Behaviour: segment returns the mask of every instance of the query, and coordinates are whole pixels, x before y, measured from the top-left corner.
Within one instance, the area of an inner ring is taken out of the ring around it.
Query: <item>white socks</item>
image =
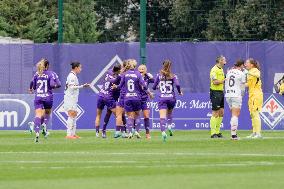
[[[234,116],[233,115],[230,122],[231,126],[231,135],[236,135],[237,134],[238,124],[238,117]]]
[[[73,136],[74,130],[73,132],[76,122],[76,118],[68,117],[67,122],[67,136]]]

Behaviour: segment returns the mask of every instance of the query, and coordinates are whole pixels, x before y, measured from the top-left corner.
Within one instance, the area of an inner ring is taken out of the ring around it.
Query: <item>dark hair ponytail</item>
[[[70,64],[73,70],[74,68],[75,70],[75,68],[80,66],[82,64],[79,62],[71,62],[71,64]]]

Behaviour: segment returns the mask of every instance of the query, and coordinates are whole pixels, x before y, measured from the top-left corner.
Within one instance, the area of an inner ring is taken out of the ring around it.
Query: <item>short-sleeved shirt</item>
[[[210,79],[211,83],[210,85],[210,89],[213,90],[223,91],[224,89],[224,85],[223,83],[216,85],[212,82],[215,80],[223,80],[225,79],[225,75],[223,69],[224,68],[220,68],[216,65],[211,69],[210,74]]]
[[[176,75],[175,76],[174,74],[172,78],[166,78],[161,74],[157,74],[157,75],[154,82],[153,86],[153,90],[159,89],[159,100],[164,100],[175,99],[175,92],[174,87],[176,86],[178,90],[180,90],[180,86],[178,78]]]
[[[143,90],[147,90],[147,86],[146,86],[141,74],[141,73],[136,70],[129,70],[122,74],[122,75],[120,84],[118,88],[125,93],[124,94],[124,99],[127,100],[141,100],[141,85]]]
[[[69,87],[72,86],[79,86],[79,82],[77,77],[75,73],[72,71],[71,71],[68,76],[66,82],[64,94],[65,94],[65,97],[69,98],[76,102],[78,102],[79,92],[79,88],[74,88],[76,89]]]
[[[101,97],[105,98],[106,99],[114,99],[114,90],[111,88],[113,84],[112,80],[116,79],[115,78],[113,75],[113,72],[110,70],[109,69],[105,75],[104,79],[104,83],[103,81],[102,86],[98,95]]]
[[[52,93],[53,88],[57,85],[60,85],[60,82],[56,73],[52,71],[46,70],[41,74],[35,73],[35,74],[32,81],[33,87],[33,88],[35,91],[35,98],[39,98],[52,99],[53,97],[53,91]]]
[[[230,69],[226,75],[227,80],[225,82],[225,97],[242,97],[242,91],[244,91],[244,86],[246,81],[246,77],[244,73],[241,70],[233,68],[231,69]]]

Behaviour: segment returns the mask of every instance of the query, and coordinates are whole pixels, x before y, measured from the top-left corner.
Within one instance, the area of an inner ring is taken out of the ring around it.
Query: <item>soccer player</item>
[[[138,132],[133,133],[132,129],[134,126],[134,121],[139,115],[141,108],[141,88],[145,91],[147,91],[147,86],[146,86],[141,74],[136,70],[135,69],[137,64],[136,60],[132,59],[129,60],[129,65],[130,69],[124,73],[121,77],[121,81],[118,87],[120,90],[124,89],[125,93],[124,98],[124,108],[128,117],[127,123],[128,133],[128,138],[130,139],[135,135],[140,136],[136,133]],[[149,92],[148,90],[148,94],[151,95]]]
[[[34,130],[36,135],[35,142],[39,142],[39,134],[40,126],[42,125],[44,126],[43,131],[44,136],[47,137],[48,133],[46,129],[46,126],[48,123],[50,116],[53,103],[53,94],[52,90],[61,86],[61,84],[56,73],[48,70],[49,66],[49,62],[45,59],[41,59],[37,64],[37,71],[34,76],[30,86],[30,92],[35,91],[35,98],[34,103],[35,109]]]
[[[163,142],[164,141],[166,141],[167,135],[165,131],[166,129],[166,125],[168,125],[168,129],[171,136],[172,135],[172,131],[171,127],[172,123],[172,113],[176,103],[176,99],[175,95],[174,86],[176,86],[179,95],[183,95],[179,82],[178,77],[174,74],[171,72],[171,68],[172,62],[169,60],[164,60],[162,68],[159,73],[156,77],[153,86],[153,90],[159,89],[159,98],[158,105],[160,117],[160,124],[162,135]]]
[[[231,139],[233,140],[237,140],[239,139],[237,135],[238,123],[238,117],[239,117],[242,104],[242,98],[244,94],[245,90],[246,76],[242,70],[244,69],[244,61],[242,60],[238,60],[234,65],[234,67],[227,72],[226,76],[227,80],[225,82],[225,94],[226,100],[231,111],[232,115],[230,123],[231,125]]]
[[[259,115],[262,108],[263,102],[263,97],[261,77],[260,68],[259,63],[255,60],[251,58],[247,59],[249,60],[246,60],[245,66],[248,71],[247,78],[247,83],[246,85],[248,88],[249,95],[248,104],[249,109],[252,122],[253,133],[246,138],[258,139],[256,138],[262,138],[261,133],[261,122],[260,115]]]
[[[111,87],[113,83],[112,84],[112,80],[116,78],[116,77],[120,72],[121,66],[122,65],[118,64],[114,66],[112,70],[110,70],[106,73],[104,82],[102,87],[98,95],[97,106],[97,111],[95,124],[96,130],[96,136],[99,137],[99,131],[101,116],[101,115],[105,105],[109,111],[110,110],[115,116],[115,114],[116,103],[114,95],[114,91]],[[102,134],[102,138],[106,138],[106,125],[103,126],[105,126],[103,129]]]
[[[123,67],[121,71],[121,72],[120,76],[119,74],[115,81],[113,81],[114,84],[112,88],[118,91],[119,91],[119,95],[116,106],[116,130],[114,136],[114,138],[118,138],[121,137],[126,138],[126,129],[125,124],[126,126],[126,121],[124,107],[124,102],[125,92],[126,94],[125,88],[117,88],[121,81],[121,78],[124,73],[125,72],[129,70],[131,66],[130,65],[130,59],[128,60],[123,61]]]
[[[81,73],[82,68],[81,64],[78,62],[73,62],[69,65],[71,65],[72,69],[67,78],[64,95],[64,105],[63,103],[64,108],[68,115],[67,124],[67,136],[64,138],[71,139],[75,139],[80,138],[76,133],[76,129],[77,109],[77,105],[79,94],[79,89],[83,88],[84,87],[89,87],[89,83],[82,84],[84,85],[79,85],[77,74]]]
[[[279,93],[280,95],[284,95],[284,79],[282,79],[280,83],[279,89]]]
[[[150,122],[149,118],[150,112],[149,105],[148,107],[149,99],[148,94],[142,90],[141,93],[142,93],[141,96],[142,101],[141,102],[141,106],[144,118],[144,123],[146,134],[146,138],[149,139],[151,138],[150,133]],[[154,83],[154,79],[152,75],[153,74],[147,73],[147,69],[146,65],[141,65],[138,67],[138,71],[141,73],[147,87],[148,87],[149,83]],[[138,124],[136,129],[136,130],[139,128]],[[139,131],[139,130],[137,131],[138,133]]]
[[[210,120],[211,138],[223,138],[222,133],[220,133],[220,129],[223,118],[224,110],[224,91],[223,93],[224,87],[225,76],[224,73],[223,68],[226,63],[226,59],[225,57],[221,55],[216,58],[216,63],[210,72],[210,98],[212,105],[212,115]]]

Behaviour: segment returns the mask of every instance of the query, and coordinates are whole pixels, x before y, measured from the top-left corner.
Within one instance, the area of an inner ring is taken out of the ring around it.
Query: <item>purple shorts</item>
[[[149,110],[150,108],[149,107],[149,103],[150,103],[148,98],[144,99],[142,99],[141,104],[141,108],[144,112],[144,110]]]
[[[141,110],[141,100],[125,100],[124,103],[124,108],[126,112],[130,112],[139,111]]]
[[[53,100],[42,99],[38,99],[38,98],[34,100],[34,108],[37,109],[52,109],[53,104]]]
[[[105,106],[109,109],[114,109],[116,107],[116,103],[114,99],[106,99],[102,97],[99,96],[97,102],[97,109],[99,109],[103,110]]]
[[[158,102],[158,106],[159,110],[164,109],[172,109],[174,108],[176,103],[176,99],[170,99],[166,100],[161,100]]]

